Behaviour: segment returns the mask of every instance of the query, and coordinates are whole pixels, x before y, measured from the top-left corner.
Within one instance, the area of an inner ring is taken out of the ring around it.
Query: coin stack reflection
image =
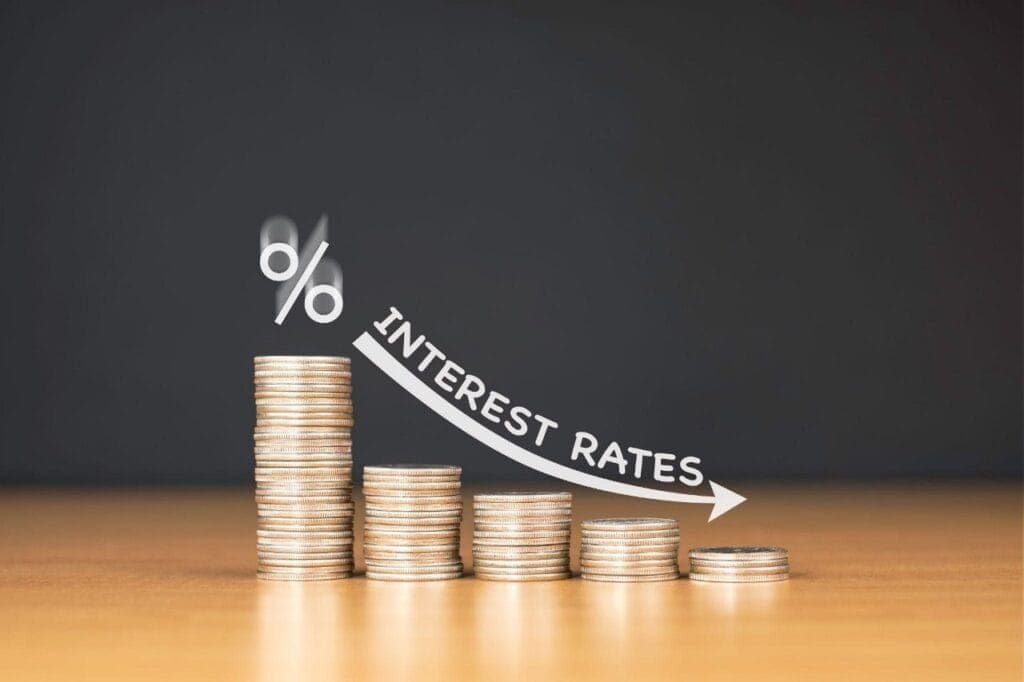
[[[679,575],[678,565],[679,533],[677,521],[673,519],[655,518],[608,518],[584,521],[582,525],[581,562],[581,572],[584,579],[608,582],[648,582],[678,579]]]
[[[310,356],[264,356],[254,358],[255,397],[257,418],[254,432],[256,496],[258,518],[257,537],[258,577],[285,580],[319,580],[349,577],[352,573],[352,439],[353,413],[350,359],[342,357]]]
[[[569,565],[569,549],[572,514],[572,495],[567,492],[542,493],[520,492],[478,494],[474,496],[474,532],[473,547],[474,569],[476,577],[488,580],[521,582],[563,579],[571,576]]]
[[[789,576],[789,554],[786,549],[778,547],[752,546],[699,547],[689,551],[690,569],[689,578],[694,581],[703,582],[757,583],[786,580]]]
[[[460,555],[460,531],[462,515],[461,467],[445,465],[411,465],[364,466],[365,521],[364,526],[364,554],[368,578],[377,580],[406,581],[446,580],[461,577],[463,568]]]

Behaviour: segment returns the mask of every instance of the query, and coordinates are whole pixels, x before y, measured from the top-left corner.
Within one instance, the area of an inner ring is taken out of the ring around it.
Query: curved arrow
[[[574,484],[608,492],[655,500],[686,503],[713,504],[709,522],[744,502],[746,498],[710,480],[712,495],[685,494],[648,488],[609,480],[550,461],[531,452],[495,433],[464,413],[436,392],[397,360],[366,331],[352,344],[382,371],[425,405],[468,435],[501,454],[529,468]]]

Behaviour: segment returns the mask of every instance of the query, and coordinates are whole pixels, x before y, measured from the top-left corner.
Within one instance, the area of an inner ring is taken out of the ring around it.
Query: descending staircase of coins
[[[353,464],[352,431],[354,424],[351,359],[334,356],[259,356],[254,359],[256,419],[254,438],[257,515],[257,577],[278,580],[331,580],[353,576]],[[363,545],[367,579],[387,581],[429,581],[462,578],[464,570],[459,546],[462,517],[461,467],[454,465],[391,464],[364,467],[365,519]],[[560,492],[499,492],[474,495],[473,558],[474,576],[481,580],[526,582],[571,579],[569,551],[572,528],[572,494]],[[603,518],[582,521],[581,578],[606,582],[653,582],[679,579],[679,522],[668,518]],[[789,553],[780,547],[732,546],[690,549],[688,579],[697,582],[772,582],[789,578]]]

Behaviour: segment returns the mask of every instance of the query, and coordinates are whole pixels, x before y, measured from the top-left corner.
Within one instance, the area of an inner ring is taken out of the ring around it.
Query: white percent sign
[[[294,222],[286,216],[273,216],[264,222],[260,231],[260,269],[266,278],[282,283],[277,290],[277,314],[274,322],[281,326],[301,292],[305,289],[304,307],[309,318],[318,323],[325,324],[335,321],[342,312],[344,303],[342,293],[343,281],[341,268],[334,260],[322,258],[328,247],[327,236],[327,216],[323,215],[299,253],[298,248],[298,233]],[[321,303],[326,299],[328,305]]]

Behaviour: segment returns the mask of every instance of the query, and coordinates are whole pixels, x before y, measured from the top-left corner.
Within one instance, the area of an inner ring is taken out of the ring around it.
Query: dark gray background
[[[733,4],[395,3],[4,3],[0,18],[0,240],[4,252],[0,480],[11,482],[210,482],[251,480],[251,355],[267,353],[355,353],[350,342],[394,304],[464,366],[507,395],[560,421],[562,439],[544,454],[564,458],[571,431],[579,427],[622,443],[701,456],[706,474],[725,483],[741,477],[1021,474],[1021,12],[1018,3]],[[463,463],[467,478],[526,476],[529,472],[474,443],[418,404],[361,357],[356,357],[357,461],[431,460]],[[346,269],[346,311],[333,326],[315,326],[296,310],[282,329],[273,325],[273,284],[260,277],[257,262],[257,226],[272,213],[290,214],[306,233],[322,211],[331,216],[332,254]]]

